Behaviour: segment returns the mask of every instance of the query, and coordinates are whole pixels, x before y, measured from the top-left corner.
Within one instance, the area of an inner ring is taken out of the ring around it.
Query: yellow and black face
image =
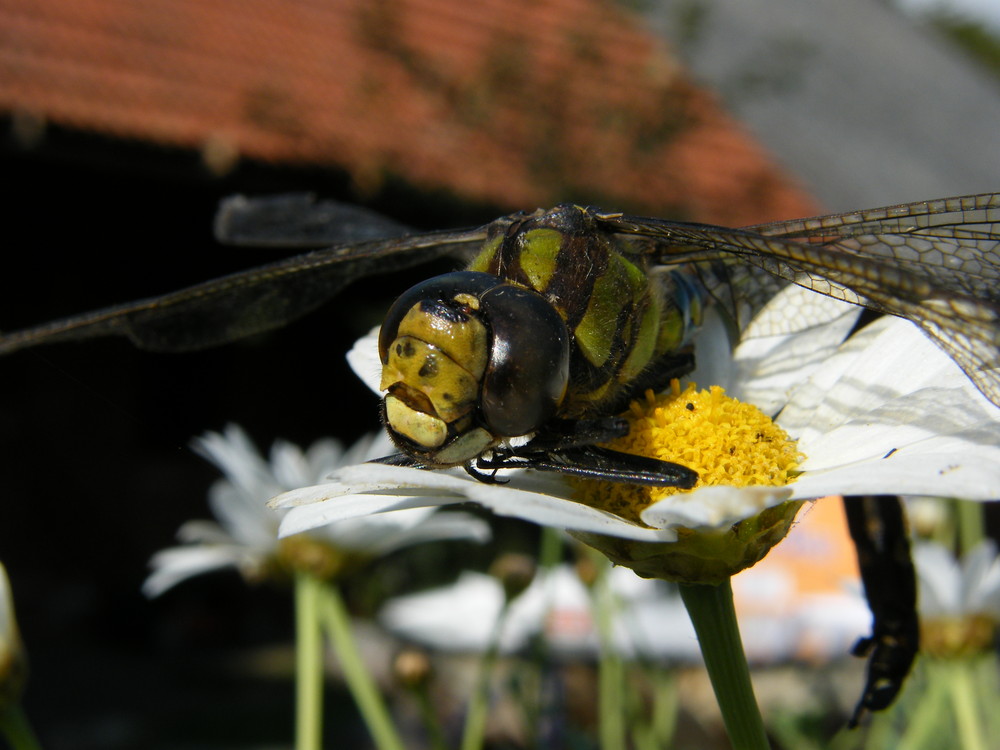
[[[487,273],[459,272],[440,276],[411,288],[393,304],[380,331],[379,348],[382,365],[383,413],[388,432],[400,449],[422,464],[437,467],[465,464],[506,438],[532,434],[555,415],[563,399],[569,378],[570,335],[560,315],[541,295]]]

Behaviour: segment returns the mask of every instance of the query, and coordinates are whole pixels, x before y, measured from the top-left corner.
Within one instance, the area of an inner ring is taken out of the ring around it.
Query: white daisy
[[[159,551],[151,560],[153,571],[144,583],[143,592],[155,597],[188,577],[233,566],[248,580],[257,580],[281,567],[308,566],[318,575],[333,576],[346,566],[383,555],[413,543],[446,539],[465,539],[481,542],[489,539],[489,525],[464,513],[435,514],[431,507],[351,519],[319,529],[314,533],[278,542],[279,515],[265,506],[266,501],[281,491],[316,482],[340,466],[352,465],[393,452],[384,434],[365,437],[346,450],[335,440],[320,440],[304,452],[287,441],[275,441],[268,461],[262,458],[242,428],[230,424],[223,433],[210,432],[196,440],[193,448],[225,474],[209,491],[209,505],[217,521],[198,520],[185,523],[177,533],[184,545]]]
[[[995,542],[987,540],[968,552],[959,560],[945,547],[935,542],[922,542],[913,548],[913,561],[917,569],[917,583],[919,587],[920,633],[920,649],[932,656],[951,658],[987,652],[992,648],[994,635],[1000,622],[1000,560]]]
[[[978,501],[1000,497],[1000,409],[984,398],[951,360],[909,321],[891,317],[880,319],[841,344],[856,318],[859,309],[793,286],[783,291],[760,313],[733,354],[721,350],[721,333],[708,324],[696,347],[700,364],[693,376],[700,384],[725,384],[730,394],[758,405],[797,442],[795,449],[804,456],[795,481],[774,486],[700,485],[690,492],[673,494],[641,510],[633,520],[574,500],[571,485],[562,475],[520,470],[506,474],[507,484],[483,484],[459,470],[433,471],[387,466],[349,466],[336,471],[330,481],[282,493],[271,506],[292,509],[282,522],[281,534],[292,534],[347,519],[401,509],[474,502],[497,513],[566,529],[645,576],[663,576],[662,543],[676,542],[681,528],[727,528],[772,507],[756,532],[763,540],[727,570],[669,571],[678,580],[716,582],[756,561],[788,529],[796,507],[781,504],[836,494],[893,494],[938,495]],[[373,342],[363,340],[351,355],[352,364],[362,375],[375,369],[357,361],[376,351]],[[685,446],[668,438],[664,447],[682,464]],[[718,441],[731,439],[724,430]]]
[[[919,589],[918,606],[920,613],[920,647],[923,658],[917,667],[925,676],[914,685],[905,698],[912,708],[905,723],[907,736],[931,738],[924,746],[982,748],[994,746],[998,728],[995,707],[998,695],[995,635],[1000,619],[1000,561],[996,544],[991,540],[980,544],[957,559],[950,548],[931,542],[917,543],[913,551]],[[932,717],[918,733],[910,730],[924,715]],[[939,737],[929,734],[932,727],[937,728]]]
[[[391,631],[405,638],[439,650],[458,652],[483,652],[490,646],[496,625],[503,612],[505,596],[502,583],[495,576],[466,571],[452,585],[392,599],[382,609],[378,618]],[[599,647],[591,594],[570,565],[561,565],[537,574],[528,588],[513,600],[505,616],[498,645],[503,653],[512,653],[525,648],[535,638],[542,636],[553,653],[564,655],[595,654]],[[690,621],[678,596],[669,594],[667,585],[662,582],[640,579],[627,569],[616,568],[609,572],[616,605],[613,629],[613,646],[621,655],[650,654],[645,644],[647,632],[635,630],[643,624],[632,619],[636,604],[662,601],[677,604],[672,618],[657,621],[658,632],[669,633],[670,642],[683,642],[685,633],[692,646],[684,655],[697,659],[699,653]]]
[[[919,609],[924,620],[972,617],[984,617],[1000,624],[1000,560],[996,544],[991,540],[987,540],[963,556],[961,561],[957,560],[950,550],[939,544],[931,542],[918,543],[914,548],[913,555],[918,574],[919,594]]]

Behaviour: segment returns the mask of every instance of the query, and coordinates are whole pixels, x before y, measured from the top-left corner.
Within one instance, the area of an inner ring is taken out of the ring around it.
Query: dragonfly
[[[383,363],[396,377],[384,379],[383,419],[400,451],[393,461],[434,468],[461,464],[487,482],[499,469],[526,466],[623,481],[690,487],[697,478],[685,467],[633,457],[595,447],[628,429],[616,415],[633,395],[692,369],[691,336],[707,303],[724,312],[734,342],[760,309],[785,285],[793,283],[835,298],[910,319],[950,355],[988,399],[1000,406],[1000,266],[997,247],[1000,195],[991,193],[934,200],[736,229],[653,218],[572,205],[505,216],[481,227],[405,235],[398,225],[307,196],[250,199],[238,196],[225,201],[216,219],[216,237],[229,244],[315,246],[334,239],[335,245],[163,295],[0,335],[0,355],[39,344],[123,334],[140,347],[158,351],[183,351],[211,347],[285,324],[319,307],[356,278],[447,257],[465,263],[467,276],[437,277],[403,295],[386,317],[379,346]],[[444,338],[457,338],[461,328],[465,349],[442,356]],[[506,445],[523,434],[534,438],[514,450]],[[428,344],[427,331],[446,328],[447,334]],[[415,305],[438,307],[415,316],[405,317]]]
[[[666,220],[569,204],[501,217],[481,227],[412,234],[311,197],[230,198],[216,216],[216,236],[224,243],[310,247],[333,245],[171,293],[0,335],[0,355],[36,345],[122,334],[142,348],[158,351],[200,350],[281,326],[320,307],[355,279],[450,257],[467,269],[423,281],[401,296],[387,314],[378,342],[383,371],[382,419],[400,452],[385,461],[432,468],[460,465],[482,481],[494,481],[500,469],[527,467],[620,481],[690,487],[698,476],[682,465],[618,453],[597,445],[628,431],[618,412],[633,394],[693,368],[692,337],[708,304],[721,311],[736,342],[759,310],[788,283],[913,322],[954,360],[986,398],[1000,407],[1000,193],[984,193],[738,228]],[[901,596],[874,607],[873,635],[858,650],[870,654],[868,684],[854,718],[889,704],[898,690],[918,647],[912,597]],[[913,571],[906,548],[881,549],[872,529],[898,527],[898,504],[872,501],[866,506],[877,523],[854,523],[870,591],[912,590]],[[787,326],[809,326],[808,316],[789,316]]]

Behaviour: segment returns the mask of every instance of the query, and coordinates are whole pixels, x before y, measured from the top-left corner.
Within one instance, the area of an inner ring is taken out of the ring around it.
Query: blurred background
[[[0,115],[6,230],[0,286],[0,328],[11,330],[97,307],[165,292],[281,257],[278,251],[222,248],[211,237],[217,202],[229,195],[308,191],[374,209],[419,230],[474,225],[513,211],[571,200],[670,218],[735,225],[997,189],[1000,172],[1000,21],[956,5],[869,0],[811,3],[788,0],[491,0],[474,4],[453,0],[0,0]],[[348,441],[378,428],[375,399],[349,372],[342,355],[414,278],[412,272],[362,280],[322,311],[282,330],[206,352],[178,355],[141,353],[122,340],[20,352],[0,362],[0,558],[8,568],[33,669],[25,706],[49,748],[280,746],[290,737],[292,699],[288,677],[247,681],[233,676],[234,659],[289,639],[291,625],[286,593],[242,587],[235,574],[204,577],[149,603],[139,592],[150,554],[169,544],[182,521],[206,515],[205,493],[217,472],[189,450],[191,437],[236,421],[266,449],[277,436],[305,444],[328,434]],[[385,595],[407,591],[460,566],[483,568],[500,548],[535,549],[535,530],[499,522],[495,545],[417,552],[404,568],[389,561],[370,574]]]

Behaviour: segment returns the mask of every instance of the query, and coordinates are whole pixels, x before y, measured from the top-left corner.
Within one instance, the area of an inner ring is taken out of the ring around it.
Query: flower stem
[[[965,552],[972,550],[984,540],[985,534],[983,511],[981,504],[958,500],[955,504],[958,521],[958,533],[959,549]]]
[[[563,546],[563,532],[553,527],[544,526],[541,531],[541,540],[538,558],[538,567],[544,570],[548,570],[555,567],[559,562],[562,554]]]
[[[449,746],[428,689],[426,685],[420,685],[413,688],[412,691],[417,701],[424,725],[429,737],[428,744],[432,750],[448,750]]]
[[[655,667],[652,676],[655,693],[653,699],[653,721],[654,737],[658,742],[658,746],[665,747],[671,746],[677,723],[680,702],[677,677],[676,673]]]
[[[987,736],[1000,736],[1000,716],[994,708],[1000,695],[1000,673],[996,652],[992,650],[974,659],[973,676],[973,689],[978,697],[978,704],[982,713],[980,715],[985,717],[984,732]]]
[[[347,685],[378,750],[404,750],[404,746],[391,719],[389,712],[370,673],[363,662],[351,631],[350,618],[339,591],[333,584],[320,585],[319,605],[321,617],[327,636],[338,659]]]
[[[678,587],[697,634],[705,662],[730,740],[736,750],[765,750],[770,747],[753,691],[749,671],[736,620],[731,583],[727,580],[719,585],[683,584]]]
[[[296,637],[296,711],[295,744],[296,750],[320,750],[322,745],[323,661],[322,643],[318,612],[320,582],[308,573],[298,572],[295,579]]]
[[[893,707],[893,714],[900,713],[907,709],[905,719],[899,723],[904,727],[898,732],[898,741],[892,743],[880,742],[876,739],[868,745],[873,748],[882,748],[893,744],[902,748],[918,748],[931,747],[936,733],[948,723],[947,708],[948,679],[935,659],[925,659],[921,666],[926,678],[923,682],[923,690],[916,693],[919,697],[911,708],[907,707],[904,701]],[[886,717],[887,721],[894,724],[895,717]]]
[[[466,710],[466,715],[461,744],[461,750],[478,750],[483,746],[490,696],[490,685],[499,654],[500,642],[509,609],[510,600],[505,597],[503,607],[494,626],[489,645],[481,660],[477,680]]]
[[[948,666],[949,691],[958,729],[959,745],[964,750],[986,750],[987,746],[983,736],[981,724],[977,712],[978,702],[972,682],[971,663],[967,660],[957,660]]]
[[[626,738],[624,699],[624,667],[621,659],[615,651],[613,640],[613,616],[616,603],[608,576],[610,565],[606,559],[594,559],[599,572],[593,593],[594,606],[600,643],[599,668],[599,719],[600,747],[604,750],[624,750]]]
[[[0,737],[4,737],[12,750],[40,750],[41,746],[21,707],[15,703],[0,709]]]

